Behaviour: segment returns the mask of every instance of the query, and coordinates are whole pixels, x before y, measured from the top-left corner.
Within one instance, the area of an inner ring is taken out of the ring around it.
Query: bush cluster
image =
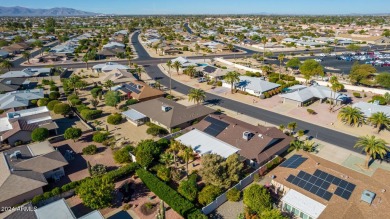
[[[357,92],[353,92],[353,96],[357,98],[361,98],[361,94]]]
[[[94,133],[93,136],[93,141],[98,143],[102,143],[104,141],[108,139],[109,133],[107,132],[102,132],[98,131]]]
[[[117,113],[113,114],[109,116],[108,115],[107,122],[109,124],[116,125],[121,123],[119,122],[121,122],[123,118],[122,118],[121,114],[120,114]]]
[[[96,154],[97,150],[97,149],[96,145],[90,144],[92,145],[89,145],[86,147],[82,149],[83,154],[86,155],[91,155]]]
[[[312,109],[307,109],[307,112],[312,115],[315,115],[317,113]]]
[[[164,128],[149,122],[146,125],[150,127],[146,130],[147,134],[149,134],[153,136],[164,135],[168,134],[170,132]]]
[[[241,198],[241,191],[235,188],[230,189],[227,193],[227,199],[230,201],[234,202],[238,202]]]
[[[102,110],[83,109],[80,113],[81,117],[86,120],[89,121],[89,120],[93,120],[99,117],[103,112]]]

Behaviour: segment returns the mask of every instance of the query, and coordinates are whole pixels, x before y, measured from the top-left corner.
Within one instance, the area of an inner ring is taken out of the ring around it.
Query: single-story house
[[[48,141],[43,142],[39,142],[28,145],[18,146],[2,152],[0,152],[0,175],[2,180],[0,182],[0,207],[7,207],[14,206],[32,198],[37,195],[43,194],[43,187],[48,184],[47,179],[59,180],[63,176],[65,176],[64,168],[68,163],[61,153],[53,148]]]
[[[18,90],[10,92],[4,94],[0,94],[0,109],[5,110],[3,109],[17,108],[21,108],[29,106],[31,100],[36,100],[40,99],[44,97],[44,94],[43,89],[31,89],[29,90]]]
[[[197,71],[202,73],[203,76],[207,77],[212,80],[222,80],[223,78],[228,72],[233,71],[232,69],[224,69],[215,67],[210,65],[205,65],[207,66],[202,66],[196,67],[196,69]]]
[[[237,83],[235,83],[234,87],[239,90],[247,92],[252,95],[259,96],[265,92],[272,90],[273,90],[280,87],[280,84],[278,84],[266,81],[262,78],[258,77],[240,76],[239,75],[240,81]],[[222,86],[225,87],[231,88],[231,84],[224,81],[223,82]]]
[[[208,115],[215,112],[215,110],[202,105],[185,106],[173,101],[162,97],[154,99],[135,104],[130,106],[130,111],[135,112],[138,117],[128,117],[126,118],[134,124],[139,124],[139,120],[145,121],[145,118],[139,118],[139,115],[143,115],[149,119],[149,121],[166,129],[170,131],[175,128],[185,128],[202,119]]]
[[[17,54],[21,53],[31,48],[29,44],[25,43],[16,43],[12,44],[8,46],[3,47],[3,50],[7,51],[8,53]]]
[[[382,44],[386,43],[386,44],[390,43],[390,38],[383,36],[376,36],[357,34],[340,34],[336,36],[336,39],[342,39],[349,40],[357,42],[364,42],[374,44]]]
[[[237,152],[250,166],[257,167],[265,163],[271,159],[276,155],[280,155],[287,150],[293,138],[286,135],[281,131],[275,127],[255,126],[225,115],[209,115],[198,123],[186,129],[190,133],[194,130],[199,130],[190,135],[199,135],[199,138],[204,135],[197,132],[201,132],[213,137],[222,142],[231,146],[231,147],[239,149]],[[211,147],[214,152],[221,149],[214,149],[214,144],[207,143],[206,141],[202,142],[202,148]],[[197,145],[197,137],[190,137],[194,142],[189,145]],[[187,134],[183,134],[184,137]]]
[[[32,77],[49,76],[52,70],[51,68],[25,68],[25,69],[18,71],[10,71],[0,75],[0,78],[15,78]]]
[[[121,95],[123,100],[124,99],[135,99],[139,101],[145,101],[153,99],[164,96],[164,92],[163,92],[148,85],[143,82],[138,81],[134,81],[132,82],[126,83],[116,87],[115,86],[113,90],[114,90],[118,91]]]
[[[279,96],[283,98],[283,103],[288,102],[294,103],[298,105],[299,106],[301,106],[309,101],[318,99],[322,102],[326,100],[336,100],[334,101],[343,103],[345,102],[350,98],[345,94],[344,94],[337,92],[333,92],[330,88],[323,86],[314,85],[303,89],[297,90],[293,92],[281,94]]]
[[[352,106],[360,109],[366,117],[370,117],[373,114],[378,112],[382,112],[390,116],[390,106],[386,106],[373,103],[361,102],[357,102],[359,103],[354,103]]]
[[[105,76],[102,80],[102,82],[106,82],[106,81],[110,80],[115,84],[120,84],[130,82],[137,81],[137,78],[131,73],[126,70],[122,69],[113,69],[113,70],[106,72],[105,71]]]
[[[16,111],[10,110],[4,113],[4,117],[0,117],[0,139],[2,143],[7,143],[10,145],[15,145],[16,142],[31,142],[31,134],[33,130],[40,127],[48,129],[51,135],[56,135],[58,126],[57,126],[56,122],[53,121],[49,111],[46,106]]]
[[[103,49],[108,48],[112,48],[110,49],[117,48],[125,48],[125,44],[117,42],[110,42],[108,43],[104,45],[103,44]]]
[[[131,68],[125,65],[120,64],[113,62],[108,62],[104,64],[98,64],[93,66],[92,69],[96,72],[107,72],[111,71],[115,69],[127,70],[131,70],[129,69]]]
[[[0,50],[0,58],[4,58],[3,59],[8,57],[10,53],[8,51],[4,50]]]
[[[125,53],[125,50],[123,48],[119,47],[116,47],[112,48],[104,48],[96,54],[98,55],[100,59],[116,57],[118,53]]]
[[[37,84],[37,82],[32,82],[25,78],[8,78],[6,79],[0,79],[0,93],[4,93],[11,92],[21,89],[33,89]]]
[[[190,60],[181,56],[171,60],[172,63],[175,63],[177,61],[181,64],[181,68],[185,68],[191,66],[196,66],[194,67],[198,66],[198,63],[194,60]]]

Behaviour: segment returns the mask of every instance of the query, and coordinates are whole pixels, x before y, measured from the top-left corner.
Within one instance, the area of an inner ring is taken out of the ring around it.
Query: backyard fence
[[[202,212],[207,215],[214,211],[216,209],[220,206],[227,201],[227,195],[228,191],[234,188],[235,188],[241,191],[242,190],[247,186],[253,182],[255,174],[259,174],[259,172],[267,168],[267,164],[274,162],[275,159],[279,159],[279,156],[275,156],[275,157],[263,165],[247,176],[238,183],[232,187],[224,193],[215,199],[213,202],[202,208]]]

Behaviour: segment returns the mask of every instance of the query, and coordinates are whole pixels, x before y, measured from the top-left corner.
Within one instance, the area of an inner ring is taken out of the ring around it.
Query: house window
[[[300,218],[304,219],[308,219],[309,218],[308,215],[302,212],[300,212]]]
[[[286,203],[285,202],[284,209],[286,211],[291,212],[291,206]]]

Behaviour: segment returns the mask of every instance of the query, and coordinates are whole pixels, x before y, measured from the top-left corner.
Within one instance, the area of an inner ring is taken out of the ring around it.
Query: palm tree
[[[201,89],[191,89],[189,92],[188,97],[189,101],[193,101],[197,104],[198,104],[203,101],[205,100],[206,96],[205,91],[204,91]]]
[[[3,68],[7,68],[8,70],[9,72],[12,67],[13,67],[13,63],[11,61],[7,60],[3,60],[1,63],[1,67]]]
[[[315,150],[315,143],[314,141],[310,141],[306,140],[303,145],[303,150],[307,152],[314,152]]]
[[[188,165],[189,161],[194,159],[194,154],[192,148],[188,147],[184,147],[179,153],[178,156],[182,158],[186,163],[186,174],[188,178]]]
[[[366,157],[365,166],[368,170],[369,168],[369,162],[371,158],[377,159],[376,158],[378,155],[382,158],[389,150],[390,149],[386,146],[387,142],[382,139],[378,139],[374,136],[367,136],[369,135],[360,137],[354,147],[357,148],[362,148],[362,150],[366,152]]]
[[[358,125],[356,126],[363,125],[365,122],[365,117],[362,111],[358,108],[350,106],[347,106],[343,108],[339,111],[338,118],[339,119],[345,124],[349,124],[347,125],[353,126]]]
[[[84,61],[86,65],[86,69],[88,70],[88,66],[89,58],[87,55],[84,55],[82,59],[83,63]]]
[[[232,44],[228,44],[227,47],[230,51],[233,51],[234,47]]]
[[[335,97],[334,100],[334,105],[333,107],[337,105],[337,96],[336,96],[339,91],[344,89],[344,85],[338,82],[337,82],[333,84],[331,88],[334,93]]]
[[[174,164],[174,155],[170,153],[164,153],[160,155],[160,162],[164,163],[168,166],[170,166],[173,162]]]
[[[170,60],[168,60],[166,64],[168,68],[168,72],[170,77],[170,96],[171,94],[171,87],[172,89],[171,82],[172,82],[171,73],[170,71],[172,66],[172,61]]]
[[[35,47],[39,48],[40,50],[41,57],[43,54],[43,49],[42,51],[43,45],[42,41],[38,40],[34,42]]]
[[[75,93],[76,94],[77,94],[77,90],[75,89],[77,89],[76,84],[80,79],[80,78],[76,76],[72,76],[67,80],[66,81],[66,82],[69,88],[73,89]]]
[[[234,84],[239,82],[240,80],[240,76],[239,78],[240,74],[239,73],[235,71],[230,71],[232,72],[228,72],[225,76],[224,79],[226,82],[231,84],[231,92],[233,95]]]
[[[292,122],[288,123],[287,127],[290,131],[291,133],[294,132],[295,128],[297,127],[297,123],[295,122]]]
[[[110,89],[114,86],[114,82],[110,80],[107,80],[104,84],[103,86],[107,89],[112,90]]]
[[[334,48],[334,52],[336,52],[336,46],[338,45],[339,41],[338,39],[334,39],[334,46],[335,44]]]
[[[264,65],[260,67],[262,68],[261,69],[263,73],[263,75],[267,75],[273,71],[272,67],[268,65]]]
[[[375,112],[377,113],[373,113],[368,119],[368,122],[376,128],[378,128],[378,133],[383,129],[389,129],[390,127],[390,118],[383,112]]]
[[[279,81],[281,78],[282,71],[281,68],[282,64],[284,60],[285,56],[284,54],[280,54],[278,55],[279,65],[280,63],[279,68],[279,72],[280,70],[279,75]]]
[[[181,67],[181,63],[179,61],[175,61],[172,66],[176,69],[177,74],[179,75],[179,71]]]
[[[290,147],[288,148],[288,152],[294,151],[294,150],[298,151],[302,149],[303,149],[304,144],[302,143],[304,142],[297,140],[295,140],[290,143]]]
[[[339,82],[338,81],[338,80],[336,76],[332,76],[331,78],[330,76],[329,83],[331,84],[332,88],[334,84]],[[333,94],[333,89],[331,89],[331,97],[335,96]],[[333,108],[332,107],[332,106],[331,104],[329,109]]]
[[[263,63],[264,65],[265,55],[265,47],[268,40],[267,39],[264,35],[261,39],[261,41],[263,44]]]
[[[196,72],[196,70],[194,66],[189,66],[186,70],[187,74],[191,77],[189,78],[193,78]]]
[[[31,55],[28,51],[24,51],[26,52],[23,52],[22,56],[23,58],[28,60],[28,63],[30,63],[30,57]]]
[[[176,159],[177,161],[177,155],[185,146],[179,142],[174,140],[171,140],[171,143],[168,149],[168,152],[172,153],[174,157],[174,161],[173,159],[175,165],[177,166]]]
[[[141,67],[137,67],[136,69],[138,76],[139,80],[141,80],[142,67],[141,69]]]
[[[200,48],[200,47],[196,42],[195,46],[195,50],[198,56]]]
[[[285,128],[285,125],[281,124],[279,126],[279,130],[283,132]]]
[[[305,132],[304,130],[298,130],[297,133],[298,139],[299,139],[304,136]]]
[[[126,59],[127,57],[129,68],[131,65],[131,61],[133,57],[133,53],[131,52],[127,52],[126,55]]]

